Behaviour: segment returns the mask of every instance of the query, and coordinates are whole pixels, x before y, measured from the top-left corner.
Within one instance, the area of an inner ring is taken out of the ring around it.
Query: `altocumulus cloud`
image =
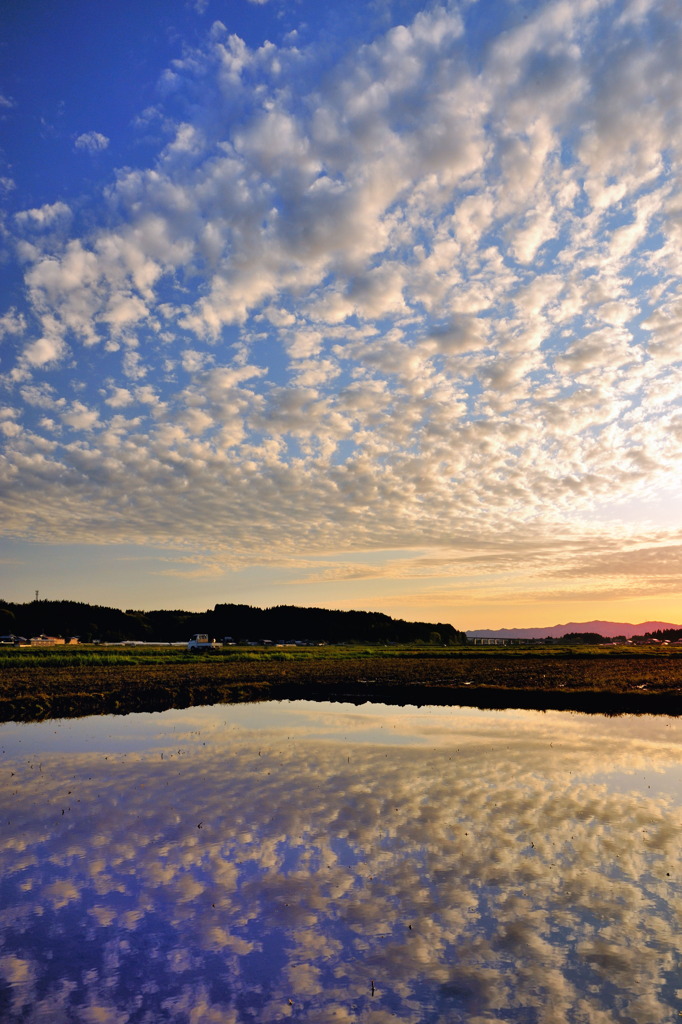
[[[481,31],[474,9],[435,4],[407,21],[330,51],[328,43],[267,42],[252,48],[217,21],[201,46],[186,48],[161,77],[158,105],[139,121],[163,125],[155,156],[144,166],[122,168],[76,219],[61,200],[21,212],[10,225],[24,281],[24,300],[2,314],[5,425],[3,522],[6,532],[48,541],[71,539],[75,521],[82,541],[168,542],[195,532],[235,566],[250,559],[255,548],[273,559],[335,550],[445,548],[460,573],[476,550],[487,558],[496,543],[505,559],[519,537],[539,551],[545,576],[554,564],[548,553],[591,549],[599,574],[613,547],[638,544],[628,523],[595,525],[594,512],[678,490],[682,390],[678,339],[682,313],[680,222],[680,23],[673,5],[662,2],[584,0],[533,4],[524,19]],[[95,153],[109,143],[99,132],[86,132],[74,146]],[[676,540],[654,522],[646,541],[654,549]]]

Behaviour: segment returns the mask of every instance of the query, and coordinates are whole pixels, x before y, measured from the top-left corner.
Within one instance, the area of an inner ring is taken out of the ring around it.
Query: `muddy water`
[[[605,718],[566,714],[301,703],[196,708],[159,714],[0,727],[0,1020],[129,1024],[296,1021],[317,1022],[575,1022],[590,1024],[671,1022],[682,1009],[680,962],[682,811],[682,722],[671,718]]]

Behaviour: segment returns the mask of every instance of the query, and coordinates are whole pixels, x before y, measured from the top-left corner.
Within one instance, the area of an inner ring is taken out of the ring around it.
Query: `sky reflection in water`
[[[188,709],[161,714],[0,727],[0,1020],[11,1022],[236,1024],[245,1021],[367,1022],[578,1022],[590,1024],[670,1022],[682,1007],[680,974],[682,723],[670,718],[610,719],[573,715],[300,703]]]

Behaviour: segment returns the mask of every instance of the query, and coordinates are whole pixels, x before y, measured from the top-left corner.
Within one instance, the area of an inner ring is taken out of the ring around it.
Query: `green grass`
[[[106,647],[82,645],[78,647],[0,647],[0,673],[5,665],[43,665],[47,667],[72,666],[153,665],[175,665],[189,661],[209,661],[213,663],[239,663],[308,662],[315,660],[348,660],[359,656],[374,657],[440,657],[452,655],[454,648],[398,647],[347,645],[300,648],[275,648],[229,647],[207,652],[187,652],[184,647]]]
[[[631,661],[682,659],[682,649],[661,646],[641,647],[544,646],[477,647],[473,646],[444,648],[426,645],[385,646],[345,645],[302,648],[275,648],[229,647],[210,652],[190,653],[183,647],[109,647],[81,645],[77,647],[0,647],[0,673],[13,667],[101,667],[121,665],[164,665],[175,666],[193,661],[219,664],[252,663],[264,664],[282,662],[302,663],[334,661],[342,662],[364,657],[383,660],[399,659],[416,659],[427,662],[449,661],[454,657],[478,663],[502,657],[511,661],[522,659],[593,658],[614,660],[626,657]]]

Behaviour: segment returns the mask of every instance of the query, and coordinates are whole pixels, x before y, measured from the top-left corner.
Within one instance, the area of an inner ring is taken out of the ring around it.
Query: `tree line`
[[[125,610],[80,602],[37,600],[21,604],[0,600],[0,635],[16,635],[28,638],[42,634],[64,637],[78,637],[82,642],[134,640],[168,642],[185,640],[195,633],[206,633],[218,639],[231,636],[236,642],[269,640],[273,642],[301,641],[337,643],[424,643],[452,645],[466,643],[466,635],[449,624],[405,621],[377,612],[355,611],[339,611],[283,605],[264,609],[243,604],[218,604],[204,612],[190,612],[182,610]]]
[[[672,627],[670,628],[660,629],[650,632],[645,633],[644,637],[648,639],[651,638],[661,640],[676,641],[682,639],[682,628],[678,627]]]

